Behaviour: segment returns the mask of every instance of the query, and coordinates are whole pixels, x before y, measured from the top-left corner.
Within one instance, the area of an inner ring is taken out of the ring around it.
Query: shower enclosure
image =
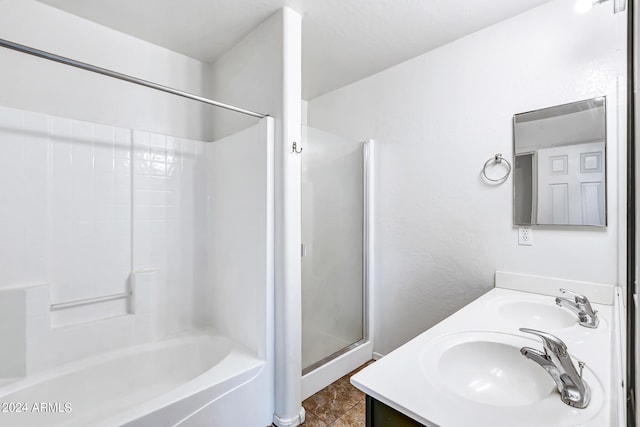
[[[368,169],[370,143],[352,140],[308,127],[304,131],[306,135],[302,165],[302,339],[303,395],[311,394],[371,358],[371,347],[362,345],[369,343],[368,303],[369,299],[367,266],[368,252]],[[322,371],[329,364],[333,364],[333,375]],[[312,387],[309,382],[318,383]]]

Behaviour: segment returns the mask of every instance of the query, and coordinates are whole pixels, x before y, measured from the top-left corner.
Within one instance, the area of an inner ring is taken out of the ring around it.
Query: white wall
[[[208,116],[211,108],[192,101],[34,57],[22,53],[0,48],[0,67],[3,71],[0,94],[0,105],[92,122],[201,140],[209,140]],[[1,0],[0,5],[0,37],[9,40],[175,88],[207,96],[209,66],[200,62],[32,0]]]
[[[277,131],[281,133],[283,85],[283,39],[284,35],[283,12],[279,11],[264,21],[229,51],[214,63],[211,68],[211,96],[218,101],[272,116],[276,119]],[[211,133],[214,140],[227,136],[257,123],[259,119],[222,109],[212,110]]]
[[[624,47],[619,44],[625,16],[613,15],[609,3],[595,8],[588,15],[575,15],[572,0],[556,0],[309,102],[309,126],[360,140],[372,138],[377,142],[375,204],[376,218],[376,327],[374,351],[385,354],[491,288],[495,269],[610,284],[618,284],[618,239],[620,191],[619,147],[624,139],[619,128],[619,105],[624,105],[623,90],[619,92],[617,79],[625,70],[619,63],[623,58]],[[517,246],[517,229],[512,226],[512,180],[498,186],[485,185],[480,176],[482,165],[498,151],[512,158],[512,114],[602,95],[608,96],[608,193],[609,225],[606,230],[555,228],[534,228],[534,246]]]

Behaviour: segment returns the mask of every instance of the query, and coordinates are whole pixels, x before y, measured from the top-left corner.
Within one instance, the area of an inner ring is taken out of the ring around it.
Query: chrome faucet
[[[543,352],[529,347],[522,347],[520,351],[523,356],[537,363],[549,373],[556,384],[557,388],[561,395],[561,400],[567,405],[578,408],[585,408],[589,404],[591,393],[590,388],[582,377],[582,371],[585,365],[583,362],[578,362],[580,372],[577,371],[567,351],[567,348],[563,341],[553,335],[542,331],[525,328],[519,328],[520,331],[538,336],[542,339],[543,347]]]
[[[599,319],[597,315],[597,311],[593,310],[592,306],[586,296],[561,288],[559,292],[569,294],[574,297],[573,301],[568,298],[556,297],[555,301],[558,306],[567,308],[576,313],[579,319],[579,325],[590,328],[597,328],[599,324]]]

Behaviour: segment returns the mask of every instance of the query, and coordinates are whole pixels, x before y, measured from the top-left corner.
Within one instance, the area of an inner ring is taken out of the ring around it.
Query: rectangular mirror
[[[514,115],[513,123],[514,141],[514,225],[570,225],[603,227],[607,225],[606,190],[606,98],[600,97]]]

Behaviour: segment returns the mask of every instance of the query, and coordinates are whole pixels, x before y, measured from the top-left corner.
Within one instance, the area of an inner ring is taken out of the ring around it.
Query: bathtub
[[[184,334],[174,338],[127,348],[78,361],[19,379],[0,379],[0,426],[36,426],[143,426],[208,425],[212,426],[223,425],[215,420],[233,419],[233,414],[224,414],[224,411],[238,410],[224,403],[212,409],[219,400],[239,392],[264,370],[265,363],[224,337],[203,331]],[[238,396],[234,399],[241,402],[251,402],[252,396]],[[206,420],[201,416],[208,413]]]

